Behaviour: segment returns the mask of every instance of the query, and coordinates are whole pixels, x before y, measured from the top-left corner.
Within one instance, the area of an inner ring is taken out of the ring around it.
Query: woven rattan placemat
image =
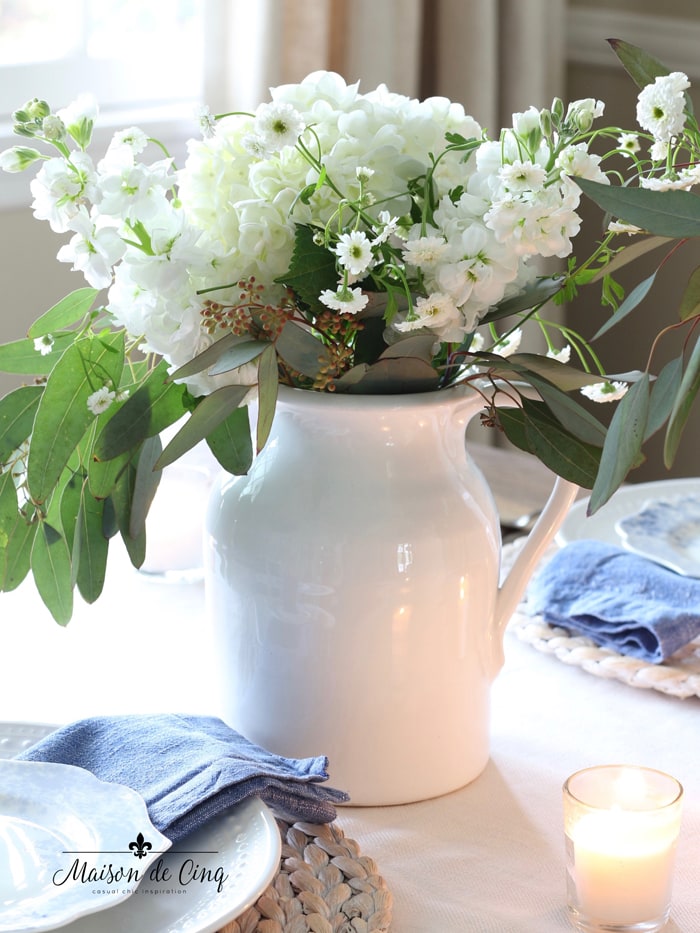
[[[610,649],[598,647],[590,638],[570,634],[564,629],[547,624],[541,616],[528,614],[526,597],[509,622],[508,630],[538,650],[549,654],[564,663],[578,667],[595,676],[618,680],[632,687],[651,689],[680,698],[700,697],[700,638],[694,641],[662,663],[655,664],[620,654]],[[520,538],[503,547],[503,569],[508,570],[525,539]],[[556,550],[556,544],[544,555],[543,564]]]
[[[254,905],[222,929],[219,933],[384,933],[391,927],[392,897],[372,858],[361,854],[358,844],[345,836],[337,821],[322,826],[300,823],[290,824],[278,819],[282,840],[282,848],[279,874]]]

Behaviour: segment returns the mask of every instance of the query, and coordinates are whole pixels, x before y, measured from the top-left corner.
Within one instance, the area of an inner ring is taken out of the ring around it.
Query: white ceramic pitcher
[[[503,632],[540,556],[559,527],[578,489],[558,478],[545,509],[501,587],[499,518],[487,482],[465,450],[465,426],[484,404],[473,390],[463,387],[439,392],[389,396],[334,395],[282,388],[269,442],[246,477],[223,477],[213,490],[206,521],[205,586],[219,651],[223,719],[252,741],[285,756],[329,755],[331,784],[350,793],[354,805],[384,805],[418,801],[459,788],[478,776],[489,759],[489,687],[503,664]]]

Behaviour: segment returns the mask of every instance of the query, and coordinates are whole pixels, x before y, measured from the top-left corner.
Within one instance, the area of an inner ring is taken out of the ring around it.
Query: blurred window
[[[34,96],[45,98],[53,108],[64,107],[85,90],[95,94],[102,112],[155,108],[201,101],[203,88],[205,0],[61,0],[0,0],[0,121],[8,121],[13,110]]]

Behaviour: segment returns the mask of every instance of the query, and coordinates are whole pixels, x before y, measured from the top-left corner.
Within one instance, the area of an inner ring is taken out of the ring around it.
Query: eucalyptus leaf
[[[34,501],[42,502],[47,499],[58,480],[69,458],[95,417],[87,405],[88,398],[100,385],[111,383],[117,385],[122,372],[124,333],[115,333],[103,339],[88,337],[81,339],[67,349],[50,374],[36,412],[27,466],[27,481]]]
[[[668,469],[672,466],[685,427],[700,386],[700,338],[695,343],[677,392],[674,401],[667,427],[664,445],[664,463]]]
[[[35,338],[53,333],[58,330],[62,330],[81,320],[87,315],[94,304],[96,298],[99,293],[97,289],[85,287],[72,292],[39,317],[31,326],[28,332],[29,338]]]
[[[400,339],[394,344],[388,347],[381,355],[382,359],[411,357],[420,359],[428,363],[431,362],[433,355],[433,348],[435,344],[435,335],[419,334]]]
[[[233,475],[244,475],[250,467],[253,457],[253,449],[248,410],[247,406],[238,407],[222,422],[207,435],[206,441],[209,448],[222,468]]]
[[[480,323],[485,324],[506,317],[524,312],[540,306],[553,297],[562,290],[565,280],[564,276],[551,276],[538,278],[533,284],[526,287],[520,294],[499,303],[500,304],[482,317]]]
[[[692,319],[700,314],[700,267],[697,267],[692,273],[682,296],[679,311],[679,317],[681,321],[686,321]]]
[[[46,375],[50,373],[62,355],[75,340],[75,334],[71,332],[66,334],[54,334],[53,350],[44,356],[35,348],[33,339],[23,339],[0,345],[0,371],[21,375]]]
[[[71,557],[74,570],[73,575],[73,582],[75,582],[80,550],[80,527],[78,518],[80,513],[85,476],[80,473],[72,473],[64,484],[60,494],[58,512],[61,526]]]
[[[162,469],[176,460],[207,437],[210,432],[224,421],[242,402],[250,391],[250,387],[237,385],[225,385],[201,399],[196,408],[164,449],[155,464],[158,469]],[[274,354],[274,350],[270,345],[269,349]]]
[[[575,181],[586,195],[603,209],[625,222],[633,224],[650,233],[673,238],[695,237],[700,235],[700,198],[688,191],[678,190],[658,191],[635,187],[625,187],[614,185],[608,185],[577,177]]]
[[[56,622],[65,626],[70,620],[73,609],[73,592],[71,558],[66,540],[58,531],[46,522],[41,522],[34,538],[31,554],[31,569],[39,595]]]
[[[260,358],[258,365],[258,410],[256,430],[256,453],[260,452],[268,439],[275,413],[277,401],[279,382],[278,374],[277,357],[274,347],[270,346]]]
[[[216,375],[234,370],[245,364],[257,359],[264,350],[267,344],[263,341],[245,339],[233,345],[230,349],[226,350],[208,370],[209,375]]]
[[[136,469],[129,522],[129,533],[131,537],[137,538],[146,528],[146,519],[162,477],[162,471],[155,466],[162,452],[162,444],[159,434],[144,441],[139,453]]]
[[[574,436],[555,418],[544,402],[522,398],[522,408],[497,408],[499,421],[508,439],[519,448],[536,456],[550,469],[558,475],[577,485],[589,488],[593,485],[599,464],[600,448],[582,441]]]
[[[575,390],[601,381],[601,376],[597,374],[586,373],[574,367],[549,357],[528,353],[515,353],[508,357],[502,357],[494,355],[486,356],[491,361],[497,361],[500,369],[511,369],[527,378],[530,374],[534,373],[545,378],[551,383],[563,391]]]
[[[94,452],[99,459],[108,460],[140,445],[142,441],[159,433],[175,422],[185,413],[184,396],[186,391],[184,386],[175,384],[169,381],[167,376],[168,364],[163,360],[153,371],[139,389],[133,393],[115,414],[106,422],[95,443]]]
[[[309,331],[292,322],[287,321],[275,342],[277,352],[279,356],[288,366],[314,380],[319,374],[322,368],[330,366],[331,358],[329,351],[322,342]]]
[[[611,47],[626,70],[637,86],[641,89],[648,84],[653,84],[656,77],[668,75],[670,70],[661,62],[640,48],[628,42],[616,38],[612,38],[607,40]]]
[[[648,415],[650,406],[650,378],[646,376],[634,383],[619,402],[611,420],[603,448],[600,467],[591,495],[588,510],[589,514],[596,512],[612,495],[622,483],[631,469],[640,463],[642,444],[647,432]]]
[[[361,394],[399,394],[437,390],[439,383],[439,374],[430,364],[416,357],[382,358],[369,367],[360,379],[347,385],[347,392]]]
[[[12,453],[19,448],[22,443],[26,441],[31,433],[35,415],[43,390],[43,386],[32,385],[20,387],[11,392],[0,400],[0,464],[6,462]]]
[[[562,425],[566,425],[568,431],[584,442],[595,445],[602,446],[606,432],[606,427],[585,408],[556,386],[544,379],[539,378],[533,374],[529,374],[527,378],[529,383],[536,389],[554,416]]]
[[[241,338],[231,333],[229,332],[197,355],[190,361],[177,369],[167,377],[168,381],[175,382],[197,374],[206,370],[213,365],[225,354],[239,343]]]
[[[8,541],[2,559],[2,573],[0,590],[11,591],[21,584],[30,571],[31,554],[35,536],[39,526],[38,522],[31,523],[25,520],[21,513],[17,513],[14,524],[9,530]]]
[[[82,499],[77,521],[79,532],[79,551],[77,571],[77,585],[82,598],[89,603],[94,603],[102,593],[106,575],[109,541],[103,531],[104,501],[96,501],[90,494],[85,484],[82,484]]]
[[[596,333],[591,340],[596,340],[615,326],[623,319],[629,315],[643,300],[649,292],[656,278],[657,271],[655,271],[632,289],[613,315],[608,320]]]
[[[645,437],[645,441],[660,429],[670,416],[674,401],[679,391],[683,373],[683,358],[679,357],[670,361],[665,365],[652,385],[650,399],[650,404]]]
[[[645,236],[641,239],[623,247],[610,261],[607,265],[600,269],[590,282],[595,283],[653,250],[673,242],[673,238],[656,236]]]
[[[114,517],[131,562],[134,567],[138,568],[144,563],[146,552],[146,533],[144,529],[132,536],[131,527],[132,505],[134,493],[136,474],[136,467],[131,463],[128,468],[124,470],[111,496],[105,502],[105,518],[108,518],[109,501],[114,510]],[[110,536],[103,520],[103,531],[106,537]]]

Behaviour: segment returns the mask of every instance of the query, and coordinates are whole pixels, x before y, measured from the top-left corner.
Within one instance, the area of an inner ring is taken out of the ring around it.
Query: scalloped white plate
[[[215,933],[250,907],[278,873],[281,848],[279,828],[271,811],[259,798],[251,798],[168,850],[163,856],[158,876],[153,876],[158,863],[154,863],[138,885],[131,885],[130,896],[118,904],[113,894],[112,907],[101,912],[98,921],[92,916],[77,919],[63,927],[63,933],[129,933]],[[33,723],[0,722],[0,759],[12,757],[53,731],[57,727]],[[134,820],[125,820],[123,824],[133,837]],[[0,927],[0,930],[26,930],[22,927]],[[28,933],[49,927],[28,927]],[[0,897],[0,917],[4,918]]]
[[[685,576],[700,577],[700,494],[664,499],[648,499],[638,512],[617,521],[616,530],[620,534],[625,548]]]
[[[80,917],[110,908],[130,897],[137,883],[88,883],[87,878],[123,877],[137,879],[147,874],[150,864],[170,847],[170,841],[156,830],[150,821],[143,798],[131,788],[99,780],[88,771],[70,765],[10,760],[0,760],[0,933],[37,933],[63,927]]]
[[[622,538],[616,527],[617,521],[637,513],[647,501],[655,499],[673,499],[691,495],[700,495],[700,478],[680,478],[645,483],[631,484],[619,488],[607,503],[591,516],[586,516],[589,498],[579,499],[572,506],[556,536],[557,543],[564,545],[574,540],[589,538],[603,541],[622,547]]]

